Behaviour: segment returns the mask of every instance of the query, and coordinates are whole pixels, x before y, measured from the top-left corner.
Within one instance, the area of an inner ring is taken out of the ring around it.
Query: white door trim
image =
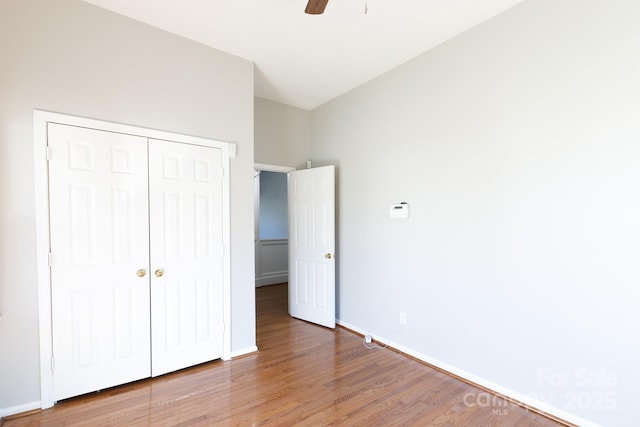
[[[296,168],[292,167],[274,165],[258,163],[254,163],[254,170],[258,171],[262,171],[275,172],[285,173],[296,170]]]
[[[40,379],[41,398],[40,405],[43,410],[54,405],[52,358],[51,288],[50,290],[51,278],[49,265],[50,241],[47,148],[47,123],[56,123],[140,136],[157,139],[222,149],[222,161],[225,172],[223,178],[223,243],[224,247],[223,262],[224,326],[223,360],[231,360],[231,308],[230,245],[230,196],[229,165],[230,151],[232,143],[121,124],[37,110],[34,110],[34,150],[37,264],[38,299],[39,307]]]

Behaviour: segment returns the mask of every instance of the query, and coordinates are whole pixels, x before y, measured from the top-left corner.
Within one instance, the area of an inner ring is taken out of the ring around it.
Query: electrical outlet
[[[407,324],[407,317],[406,313],[402,312],[400,312],[399,317],[399,324],[403,326]]]
[[[367,334],[366,336],[365,334],[365,343],[370,344],[372,341],[372,336]]]

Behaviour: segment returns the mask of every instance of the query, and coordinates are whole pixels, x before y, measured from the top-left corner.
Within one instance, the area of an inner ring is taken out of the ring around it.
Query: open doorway
[[[255,224],[254,234],[255,254],[255,286],[260,287],[288,282],[288,207],[287,184],[287,173],[296,169],[292,168],[272,165],[256,164],[254,168]]]
[[[286,283],[290,316],[331,328],[335,328],[335,166],[331,165],[297,171],[288,167],[286,172],[281,168],[256,165],[255,182],[255,217],[256,287]]]

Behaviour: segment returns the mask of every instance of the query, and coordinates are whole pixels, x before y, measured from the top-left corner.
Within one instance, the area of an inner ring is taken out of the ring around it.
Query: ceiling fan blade
[[[305,13],[310,14],[322,14],[324,11],[328,2],[328,0],[308,0],[308,3],[305,10]]]

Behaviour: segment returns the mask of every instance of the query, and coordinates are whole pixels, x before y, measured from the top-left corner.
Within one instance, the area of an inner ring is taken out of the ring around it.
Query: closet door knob
[[[156,277],[162,277],[164,273],[165,272],[161,269],[157,269],[154,274],[155,274]]]
[[[144,277],[146,275],[146,271],[143,269],[138,269],[136,273],[138,277]]]
[[[325,256],[326,259],[332,259],[333,255],[331,253],[327,253]]]

